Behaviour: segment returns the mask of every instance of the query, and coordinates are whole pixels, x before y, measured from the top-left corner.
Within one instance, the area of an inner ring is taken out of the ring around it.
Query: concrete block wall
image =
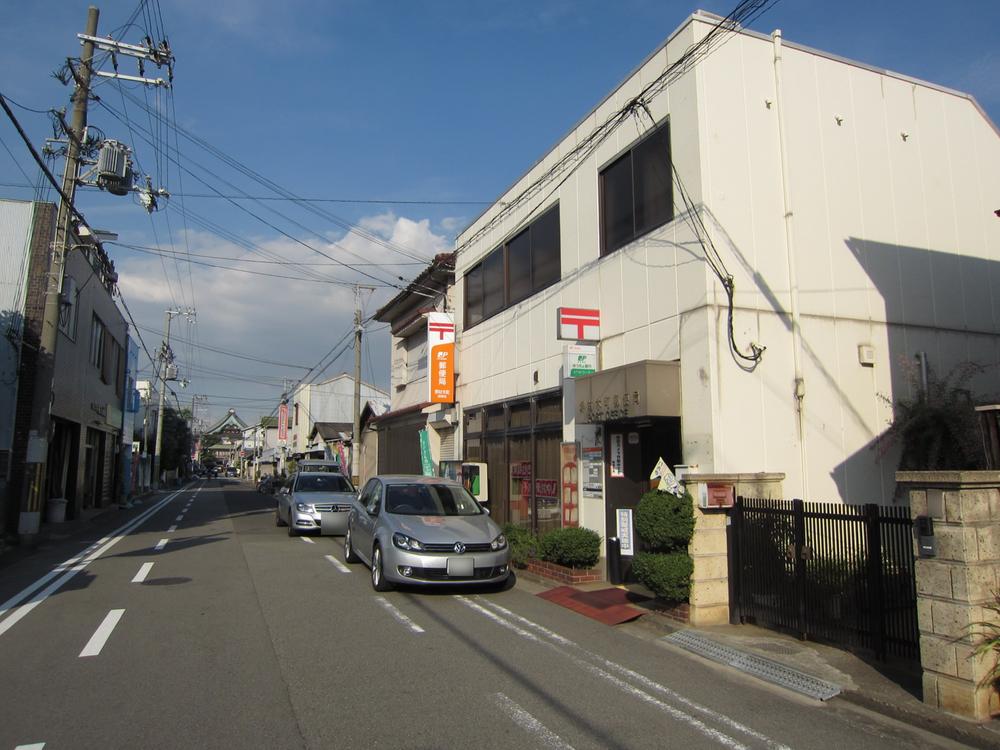
[[[1000,613],[987,607],[996,603],[1000,588],[1000,472],[899,472],[896,480],[908,495],[912,517],[927,516],[933,519],[937,549],[935,557],[918,557],[915,565],[924,702],[950,712],[978,720],[985,720],[1000,713],[1000,693],[986,678],[997,663],[996,652],[980,658],[974,654],[975,646],[985,630],[975,623],[990,622],[1000,627]],[[919,539],[914,539],[914,554],[919,556]]]

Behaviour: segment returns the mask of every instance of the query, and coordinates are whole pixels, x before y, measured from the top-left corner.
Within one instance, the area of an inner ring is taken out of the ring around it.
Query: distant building
[[[244,434],[248,426],[236,413],[234,409],[229,409],[224,417],[204,431],[201,436],[202,446],[202,463],[207,464],[213,464],[225,466],[237,465],[239,461],[244,439]]]

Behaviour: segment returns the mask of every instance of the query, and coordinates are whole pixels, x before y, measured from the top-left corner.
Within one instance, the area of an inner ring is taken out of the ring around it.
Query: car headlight
[[[315,509],[313,504],[305,503],[296,503],[296,508],[299,512],[308,513],[314,513]]]
[[[504,535],[501,534],[491,541],[491,549],[495,551],[504,549],[507,545],[507,541]]]
[[[394,545],[401,549],[411,551],[424,551],[424,547],[422,543],[404,534],[398,532],[393,534],[392,540]]]

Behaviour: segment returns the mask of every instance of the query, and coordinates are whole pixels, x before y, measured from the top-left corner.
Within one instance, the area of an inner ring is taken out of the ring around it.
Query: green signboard
[[[435,467],[431,455],[429,440],[429,435],[427,429],[418,431],[419,439],[421,460],[423,476],[436,476]]]

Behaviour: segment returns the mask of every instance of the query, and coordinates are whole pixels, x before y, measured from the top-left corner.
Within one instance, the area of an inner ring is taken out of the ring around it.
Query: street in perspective
[[[999,2],[821,3],[784,0],[627,1],[193,3],[182,0],[0,2],[0,689],[0,750],[120,748],[722,748],[737,749],[1000,748],[1000,139]]]

